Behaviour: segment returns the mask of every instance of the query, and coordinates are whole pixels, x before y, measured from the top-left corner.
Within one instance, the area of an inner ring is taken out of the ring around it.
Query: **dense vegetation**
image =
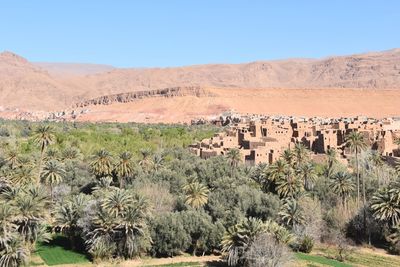
[[[179,255],[186,252],[194,255],[221,254],[229,266],[278,266],[292,259],[294,251],[309,253],[316,242],[336,243],[338,260],[345,261],[348,254],[348,243],[367,243],[384,247],[397,254],[400,249],[400,199],[399,170],[388,165],[377,152],[368,150],[361,135],[353,133],[348,136],[348,144],[354,153],[348,166],[341,165],[334,150],[329,151],[324,163],[313,162],[309,151],[299,144],[283,153],[281,159],[270,165],[246,166],[240,161],[240,150],[232,150],[226,155],[203,160],[192,154],[186,148],[188,144],[212,135],[218,129],[205,127],[123,124],[95,124],[3,122],[0,128],[0,266],[20,266],[28,262],[31,254],[40,250],[42,244],[55,237],[67,239],[71,250],[85,253],[94,261],[107,261],[115,259],[129,259],[147,255],[158,257]]]

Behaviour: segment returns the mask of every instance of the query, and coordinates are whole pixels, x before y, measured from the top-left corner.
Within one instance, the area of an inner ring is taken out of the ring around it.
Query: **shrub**
[[[351,247],[349,246],[348,241],[342,233],[338,233],[336,242],[337,244],[337,252],[336,259],[339,261],[343,262],[347,259],[348,259],[352,251]]]
[[[185,230],[181,220],[178,213],[169,213],[171,214],[162,215],[157,217],[152,220],[151,225],[152,250],[152,254],[156,256],[173,256],[181,253],[185,251],[189,248],[190,244],[190,237]]]
[[[312,251],[314,244],[314,240],[309,236],[304,236],[299,244],[298,250],[301,252],[306,253],[310,253]]]
[[[99,238],[90,246],[89,251],[90,254],[93,258],[94,262],[99,262],[105,260],[110,259],[114,253],[116,249],[116,248],[115,244],[110,242],[107,239]]]
[[[346,226],[345,231],[346,229],[346,236],[350,238],[358,244],[365,242],[370,242],[374,244],[381,244],[385,242],[385,239],[383,225],[374,219],[370,208],[366,207],[367,208],[362,208],[359,211],[349,222]],[[365,209],[365,220],[366,220],[364,225],[364,209]]]
[[[262,234],[257,236],[245,254],[245,259],[248,267],[262,267],[283,266],[287,264],[292,258],[292,254],[287,246],[279,242],[273,237],[268,234]]]
[[[391,254],[396,255],[400,255],[400,242],[395,242],[397,243],[391,243],[388,248],[388,252]]]
[[[3,127],[0,127],[0,136],[3,137],[8,137],[10,136],[10,132],[7,128]]]

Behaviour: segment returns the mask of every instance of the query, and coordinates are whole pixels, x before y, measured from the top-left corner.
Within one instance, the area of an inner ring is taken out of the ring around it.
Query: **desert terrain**
[[[115,103],[108,105],[98,105],[88,106],[89,112],[80,116],[78,120],[85,121],[152,122],[174,123],[179,122],[188,122],[194,118],[211,118],[228,110],[234,110],[240,113],[280,115],[335,117],[363,115],[378,118],[395,116],[399,115],[398,103],[400,103],[400,90],[350,89],[285,89],[281,88],[273,89],[256,89],[216,88],[209,88],[205,91],[212,92],[212,96],[198,96],[156,97],[151,97],[127,103]]]
[[[58,63],[30,62],[26,59],[11,52],[0,53],[0,117],[11,119],[42,119],[50,117],[61,119],[76,119],[82,121],[92,121],[183,122],[187,122],[194,118],[215,116],[225,111],[233,109],[241,113],[297,115],[295,116],[344,116],[363,115],[376,117],[399,116],[398,105],[400,101],[400,49],[369,53],[347,56],[338,56],[321,59],[292,59],[276,61],[262,61],[243,64],[215,64],[170,68],[118,68],[106,65],[71,63]],[[171,95],[158,94],[157,90],[179,87],[185,88],[195,86],[201,89],[201,94],[184,89],[179,93]],[[122,101],[119,94],[138,94],[142,96]],[[90,104],[93,99],[103,99],[94,104]],[[72,113],[79,115],[73,117],[64,115]],[[85,100],[87,104],[79,106]]]

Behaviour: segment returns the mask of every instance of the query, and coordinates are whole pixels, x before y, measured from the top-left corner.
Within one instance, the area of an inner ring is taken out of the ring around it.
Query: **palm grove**
[[[125,260],[147,255],[162,257],[190,253],[194,255],[220,254],[229,266],[279,266],[290,260],[293,251],[311,252],[314,243],[327,242],[337,244],[339,248],[345,243],[367,243],[383,246],[397,254],[400,250],[400,199],[399,170],[388,165],[377,152],[367,149],[362,134],[351,132],[346,139],[353,155],[347,166],[340,164],[336,150],[328,150],[325,162],[319,163],[313,162],[309,151],[301,143],[284,151],[280,159],[271,165],[246,166],[241,162],[240,150],[232,149],[226,155],[203,160],[189,153],[185,147],[192,142],[211,135],[219,129],[204,127],[122,124],[38,124],[23,122],[4,122],[0,130],[1,147],[0,168],[0,266],[19,266],[29,263],[30,255],[35,252],[37,244],[51,241],[56,235],[66,237],[70,248],[87,254],[95,261]],[[338,259],[346,260],[342,253],[338,253]]]

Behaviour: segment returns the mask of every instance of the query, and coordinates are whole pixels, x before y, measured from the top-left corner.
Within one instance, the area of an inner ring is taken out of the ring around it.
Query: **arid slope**
[[[95,105],[87,107],[90,111],[77,119],[84,121],[154,122],[163,122],[167,123],[182,122],[189,122],[194,118],[210,118],[227,110],[235,110],[241,113],[281,115],[335,117],[364,115],[379,118],[390,116],[399,116],[400,90],[390,90],[384,89],[380,90],[362,89],[304,89],[252,89],[218,88],[206,88],[207,94],[201,97],[189,95],[171,98],[156,97],[142,99],[126,103],[115,103],[108,105]]]
[[[96,90],[104,95],[114,92],[117,87],[121,92],[150,89],[157,89],[178,86],[196,85],[213,87],[244,88],[360,88],[389,89],[400,88],[400,48],[383,52],[339,57],[334,57],[318,60],[294,59],[290,60],[255,62],[244,64],[226,64],[202,65],[173,68],[137,69],[119,69],[87,77],[87,79]]]
[[[0,110],[6,110],[7,114],[24,111],[29,112],[46,112],[70,109],[79,102],[98,98],[107,99],[109,95],[114,95],[177,87],[198,86],[213,92],[198,96],[185,94],[168,98],[152,97],[140,99],[127,103],[117,103],[87,107],[88,113],[80,119],[111,120],[122,120],[126,117],[144,120],[165,121],[185,120],[192,116],[216,114],[227,109],[235,109],[241,112],[304,115],[362,114],[367,115],[377,114],[382,116],[399,115],[397,104],[400,99],[400,48],[387,51],[319,59],[295,59],[276,61],[263,61],[244,64],[225,64],[201,65],[173,68],[119,69],[104,65],[48,63],[31,63],[21,57],[10,52],[0,53]]]

